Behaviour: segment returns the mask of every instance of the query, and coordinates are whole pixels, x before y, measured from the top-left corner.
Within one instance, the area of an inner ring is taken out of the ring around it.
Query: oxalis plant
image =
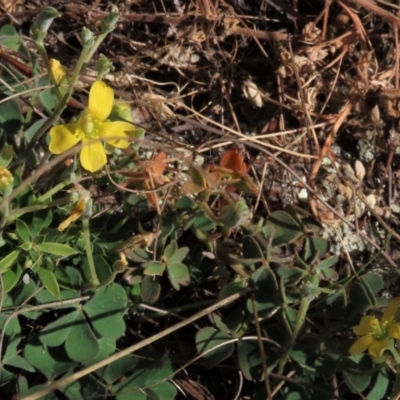
[[[113,12],[102,20],[96,34],[83,27],[80,37],[82,49],[73,68],[47,56],[45,40],[52,22],[61,15],[53,8],[44,9],[30,28],[35,51],[11,25],[0,28],[0,42],[4,49],[23,54],[34,78],[26,79],[17,64],[9,64],[1,71],[0,130],[0,180],[1,206],[0,235],[1,311],[0,316],[1,398],[38,399],[179,399],[189,386],[206,398],[297,399],[397,399],[400,393],[398,341],[400,337],[399,298],[384,300],[379,296],[384,284],[379,274],[370,271],[379,253],[354,274],[341,258],[330,253],[330,243],[320,235],[324,226],[293,205],[272,212],[264,219],[251,208],[261,189],[251,176],[239,147],[228,148],[217,163],[201,165],[192,157],[145,137],[145,130],[134,124],[129,103],[117,99],[109,79],[114,69],[110,60],[96,54],[101,44],[114,29],[120,16]],[[93,195],[96,191],[115,195],[117,206],[110,208]],[[85,87],[81,79],[89,65],[97,65],[97,76]],[[76,106],[75,95],[79,89],[83,101]],[[221,384],[228,375],[230,385]]]

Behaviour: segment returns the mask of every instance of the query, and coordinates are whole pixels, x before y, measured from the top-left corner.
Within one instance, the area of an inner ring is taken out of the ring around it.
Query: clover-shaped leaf
[[[145,263],[141,265],[145,268],[144,269],[143,273],[146,275],[153,276],[159,275],[159,276],[163,275],[163,274],[165,270],[165,266],[163,263],[156,261],[152,261],[147,263]]]
[[[173,287],[177,290],[179,290],[181,285],[182,286],[187,286],[190,282],[190,275],[188,269],[184,264],[180,263],[177,263],[173,264],[168,264],[168,273],[169,279]]]
[[[98,290],[92,299],[87,302],[83,307],[83,308],[93,327],[99,335],[111,338],[117,339],[122,336],[125,330],[125,323],[123,319],[123,314],[126,310],[128,298],[125,290],[120,286],[116,284],[112,284]]]
[[[196,335],[196,345],[198,353],[201,354],[207,352],[215,347],[215,349],[204,355],[205,363],[206,368],[211,368],[219,364],[224,360],[230,356],[231,356],[234,350],[234,345],[231,343],[224,345],[222,345],[226,342],[231,340],[232,338],[228,333],[222,332],[210,327],[200,329]]]
[[[236,227],[245,221],[250,217],[250,211],[245,201],[243,200],[237,200],[239,201],[234,201],[227,205],[222,208],[218,219],[220,223],[221,223],[227,228],[234,228]]]
[[[302,236],[303,232],[303,227],[288,213],[284,211],[274,211],[271,215],[268,221],[267,225],[272,225],[273,229],[273,235],[272,246],[280,246],[295,242]]]

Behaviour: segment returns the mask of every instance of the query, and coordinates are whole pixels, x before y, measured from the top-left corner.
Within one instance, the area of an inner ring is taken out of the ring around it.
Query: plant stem
[[[43,60],[49,76],[51,82],[54,86],[54,92],[57,98],[58,102],[61,102],[63,98],[59,87],[52,71],[49,66],[49,59],[44,44],[43,39],[39,39],[35,41],[36,46]]]
[[[400,396],[400,370],[399,372],[400,364],[400,356],[398,352],[394,347],[394,345],[393,345],[387,349],[392,353],[397,365],[397,371],[395,379],[390,397],[390,400],[397,400]]]
[[[90,274],[91,278],[91,282],[94,288],[100,285],[100,282],[97,275],[94,263],[91,244],[90,235],[89,222],[89,218],[84,218],[82,219],[83,231],[84,235],[85,247],[89,269]]]
[[[284,354],[280,357],[278,373],[282,374],[285,365],[287,361],[287,358],[293,346],[302,327],[304,323],[307,312],[313,298],[307,297],[303,297],[300,302],[300,304],[295,324],[292,334],[288,343],[285,347]]]
[[[36,133],[28,145],[25,153],[21,160],[24,161],[32,150],[36,143],[41,137],[52,125],[60,116],[63,111],[68,103],[73,91],[75,83],[77,82],[82,71],[87,64],[90,60],[94,53],[107,36],[109,32],[108,31],[99,35],[92,46],[84,46],[81,53],[77,63],[65,94],[62,98],[54,112]],[[46,60],[47,58],[47,54],[45,54]],[[48,59],[46,65],[48,67]],[[40,52],[40,45],[38,48]]]
[[[58,206],[65,205],[70,203],[70,199],[69,196],[63,198],[52,201],[48,203],[35,204],[19,209],[14,209],[10,210],[8,215],[9,215],[7,219],[7,224],[9,224],[17,219],[21,216],[27,213],[33,212]]]
[[[75,177],[73,181],[71,178],[67,179],[53,187],[47,192],[40,196],[36,198],[35,203],[43,203],[48,199],[52,197],[55,194],[69,185],[73,182],[78,181],[80,177],[80,175],[76,175],[76,179]]]
[[[6,200],[3,200],[4,205],[3,207],[2,214],[0,222],[0,246],[1,246],[5,243],[2,236],[3,236],[3,232],[5,225],[6,225],[9,214],[9,201],[5,199]]]

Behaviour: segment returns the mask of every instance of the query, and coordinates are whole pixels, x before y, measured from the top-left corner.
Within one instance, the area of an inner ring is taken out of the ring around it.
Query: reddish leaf
[[[167,154],[164,152],[159,152],[153,159],[150,163],[150,167],[153,177],[157,178],[161,176],[164,172],[166,165],[165,161],[163,161],[167,159]]]
[[[240,148],[236,147],[228,150],[221,156],[220,163],[220,167],[232,170],[234,172],[241,174],[245,174],[247,171],[247,166],[244,161],[241,152]]]
[[[182,191],[187,194],[196,194],[203,191],[205,188],[191,181],[187,181],[189,182],[184,183],[182,187]]]

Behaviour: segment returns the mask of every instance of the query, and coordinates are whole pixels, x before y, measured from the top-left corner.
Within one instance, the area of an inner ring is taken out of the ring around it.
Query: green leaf
[[[29,372],[35,372],[35,370],[30,363],[20,356],[16,354],[13,357],[5,359],[3,359],[3,363],[10,366],[22,369]]]
[[[153,303],[159,298],[161,291],[161,287],[159,281],[153,277],[147,276],[145,276],[140,284],[140,288],[142,299],[143,297],[144,302]]]
[[[169,279],[172,285],[176,290],[180,290],[180,286],[185,286],[189,285],[190,281],[190,276],[187,268],[186,265],[179,263],[175,264],[170,264],[167,269],[168,271]]]
[[[37,289],[35,282],[32,280],[30,280],[29,283],[25,283],[17,286],[8,294],[4,297],[4,301],[3,306],[8,307],[19,305],[26,302],[28,298],[31,298],[34,293]]]
[[[322,271],[326,269],[328,269],[335,265],[338,262],[339,258],[338,256],[332,256],[320,262],[316,268],[318,271]]]
[[[13,157],[14,150],[12,145],[7,145],[9,146],[4,146],[0,151],[0,165],[4,167],[7,167],[11,161]]]
[[[64,395],[66,399],[83,400],[82,393],[82,381],[80,380],[78,381],[74,381],[73,383],[69,384],[66,385],[58,389]],[[103,398],[97,392],[96,395],[97,399],[101,399]]]
[[[245,221],[249,219],[250,215],[250,211],[245,201],[243,200],[238,200],[232,202],[226,206],[222,207],[218,220],[227,228],[234,228],[238,226]]]
[[[69,334],[65,342],[65,348],[66,352],[71,359],[77,362],[86,362],[94,358],[99,353],[100,347],[98,340],[90,328],[82,312],[78,310],[77,313],[77,317],[74,324],[70,328]]]
[[[251,278],[253,282],[259,290],[269,293],[272,295],[276,294],[278,290],[278,284],[276,276],[271,270],[270,268],[264,267],[260,267],[253,273]]]
[[[168,356],[161,357],[158,353],[148,350],[142,350],[134,354],[139,360],[139,362],[135,367],[132,374],[127,376],[126,378],[113,385],[113,391],[117,396],[117,400],[139,400],[137,399],[149,400],[158,399],[158,397],[148,397],[145,395],[142,397],[143,392],[149,393],[145,387],[154,385],[158,386],[159,382],[171,376],[174,372],[171,361]],[[160,400],[169,400],[169,397],[167,397]]]
[[[147,395],[147,399],[156,400],[173,400],[176,398],[177,394],[177,390],[175,386],[169,382],[163,382],[159,384],[146,389],[145,390],[145,391]]]
[[[129,134],[131,136],[138,140],[132,143],[132,148],[134,151],[138,151],[141,145],[140,141],[144,138],[146,130],[142,128],[135,127],[135,128],[134,132]]]
[[[18,318],[11,318],[6,328],[4,333],[7,338],[7,347],[5,350],[4,358],[8,358],[12,356],[16,353],[17,348],[21,339],[21,326],[19,322]],[[0,316],[0,327],[3,328],[6,321],[9,317],[3,312]]]
[[[314,364],[316,368],[319,373],[328,375],[332,376],[334,374],[338,372],[338,368],[340,364],[341,358],[341,353],[339,349],[340,343],[339,339],[328,339],[319,343],[319,345],[316,350],[318,354]]]
[[[200,167],[194,164],[192,164],[189,168],[188,173],[189,175],[192,179],[194,183],[195,184],[202,188],[206,188],[207,184],[205,175],[205,171]]]
[[[20,250],[14,250],[6,256],[1,259],[0,262],[0,273],[3,273],[12,267],[17,260],[20,253]]]
[[[82,388],[80,392],[82,396],[82,400],[85,399],[90,399],[105,400],[110,397],[108,395],[109,393],[106,386],[93,376],[91,375],[87,375],[80,379],[79,382]],[[72,400],[76,400],[76,397],[68,397]]]
[[[24,136],[27,141],[30,142],[36,133],[44,124],[47,120],[48,119],[40,119],[29,126],[29,128],[24,132]]]
[[[38,341],[32,340],[24,348],[24,356],[27,361],[46,376],[45,377],[49,380],[54,380],[56,376],[58,376],[63,373],[70,370],[76,366],[76,363],[70,360],[67,355],[63,346],[59,347],[51,347],[47,348],[42,346]]]
[[[246,319],[246,314],[243,308],[237,308],[228,314],[226,318],[222,318],[221,316],[216,313],[211,313],[210,318],[216,327],[221,331],[228,333],[235,333],[244,326]]]
[[[49,324],[39,332],[39,338],[40,342],[47,346],[53,347],[58,346],[65,342],[70,333],[71,327],[75,324],[78,317],[78,311],[74,311],[66,315]]]
[[[42,243],[37,245],[37,247],[40,251],[54,255],[63,257],[65,256],[69,256],[79,253],[69,246],[64,244],[48,242],[44,242]]]
[[[230,343],[226,345],[222,345],[226,342],[229,341],[233,338],[226,333],[222,332],[210,327],[202,329],[198,331],[195,338],[197,351],[200,355],[201,354],[217,346],[217,348],[206,354],[202,357],[205,359],[205,368],[212,368],[218,365],[224,360],[230,356],[231,356],[234,350],[234,344]]]
[[[12,25],[4,25],[0,30],[0,44],[12,50],[17,51],[18,51],[20,46],[22,45],[21,39],[16,30]]]
[[[240,340],[237,344],[237,358],[239,365],[239,367],[246,379],[251,380],[257,381],[261,381],[263,376],[262,371],[262,361],[260,352],[257,341],[248,341]]]
[[[229,296],[239,292],[245,288],[245,285],[243,281],[233,281],[222,287],[218,295],[218,301],[222,300],[225,298],[229,297]]]
[[[116,340],[110,338],[104,337],[98,339],[99,345],[100,347],[99,352],[96,357],[95,357],[84,363],[83,364],[87,367],[103,360],[104,360],[110,356],[115,353],[116,347]],[[108,367],[106,366],[95,371],[98,376],[102,376],[104,369]]]
[[[377,300],[373,293],[369,287],[369,286],[360,282],[356,282],[350,286],[350,290],[349,292],[350,298],[350,302],[353,306],[355,305],[360,306],[360,308],[368,307],[372,305],[377,305]]]
[[[178,246],[175,240],[172,240],[169,245],[165,247],[163,254],[163,258],[166,260],[167,260],[177,251],[178,247]]]
[[[79,290],[82,285],[82,282],[80,274],[78,270],[74,268],[70,267],[64,267],[59,264],[54,271],[54,275],[60,287],[66,289]]]
[[[53,217],[53,212],[49,209],[44,209],[42,210],[36,211],[33,215],[32,223],[31,224],[30,228],[31,232],[31,236],[32,238],[36,238],[40,234],[43,229],[48,227],[52,221]]]
[[[171,264],[181,263],[186,257],[189,252],[189,248],[187,247],[183,247],[178,249],[172,254],[172,256],[168,258],[168,263]]]
[[[111,384],[125,376],[129,372],[136,368],[138,363],[138,359],[129,355],[120,359],[109,364],[105,367],[100,370],[97,370],[96,373],[98,375],[109,384]]]
[[[126,379],[120,382],[113,386],[114,393],[116,394],[116,400],[150,400],[147,396],[140,388],[140,387],[145,385],[145,379],[150,371],[146,370],[140,369]]]
[[[244,258],[251,258],[256,259],[258,258],[263,259],[264,255],[259,245],[252,235],[251,237],[247,235],[243,237],[243,254]]]
[[[286,212],[282,211],[274,211],[271,215],[267,223],[274,228],[273,235],[272,246],[280,246],[295,242],[302,236],[302,228],[292,216]]]
[[[3,274],[3,278],[4,292],[7,293],[12,290],[19,281],[23,272],[23,270],[20,264],[17,264]]]
[[[18,219],[16,222],[16,232],[22,242],[30,242],[31,240],[31,235],[30,230],[27,224],[23,221]]]
[[[378,373],[375,381],[373,384],[373,388],[371,389],[366,397],[367,400],[371,400],[382,399],[386,398],[385,396],[392,380],[388,368],[381,368]]]
[[[307,365],[311,364],[312,365],[317,356],[316,351],[316,347],[312,345],[306,345],[295,343],[297,344],[294,344],[289,354],[292,359],[300,364]]]
[[[277,271],[277,275],[282,277],[286,280],[289,285],[294,284],[296,283],[306,275],[306,271],[297,267],[288,267],[282,265],[278,267]]]
[[[4,130],[9,136],[14,135],[18,133],[22,126],[22,117],[18,103],[13,99],[9,99],[4,102],[0,103],[0,129]],[[4,95],[0,97],[1,100],[4,100],[6,98]]]
[[[39,93],[39,98],[41,102],[45,109],[49,112],[53,111],[54,108],[56,104],[51,89],[42,89]],[[48,77],[44,77],[44,78],[39,79],[38,86],[42,86],[49,85],[49,81]]]
[[[370,273],[363,275],[361,278],[368,287],[372,292],[373,293],[377,293],[383,289],[384,285],[383,279],[382,278],[380,274],[374,273]]]
[[[153,276],[157,275],[159,276],[163,275],[165,269],[165,265],[163,263],[155,261],[151,261],[153,262],[149,262],[142,265],[144,268],[144,269],[143,273],[146,275]]]
[[[258,313],[268,313],[278,309],[282,306],[281,305],[277,297],[265,292],[259,290],[254,293],[254,297],[255,303]],[[250,297],[247,301],[247,309],[252,315],[254,311],[253,308],[253,303]]]
[[[366,389],[367,389],[369,385],[371,380],[371,376],[366,374],[360,375],[362,374],[353,374],[348,373],[346,376],[345,382],[352,393],[358,393],[362,392]]]
[[[152,350],[145,350],[138,355],[148,358],[142,361],[138,364],[138,367],[145,368],[151,370],[146,380],[146,385],[156,384],[174,374],[174,369],[170,357],[166,354],[162,356],[158,353]]]
[[[130,194],[127,198],[127,200],[126,200],[129,205],[133,206],[132,212],[134,212],[135,218],[139,220],[141,220],[144,216],[148,214],[149,210],[149,203],[146,197],[140,195],[134,194]]]
[[[326,239],[318,237],[308,237],[306,240],[302,256],[305,263],[312,265],[318,259],[322,259],[326,255],[329,250],[330,243]]]
[[[37,271],[40,280],[45,288],[54,296],[58,299],[60,299],[60,289],[57,281],[52,271],[51,271],[44,267],[39,267]]]
[[[26,242],[24,243],[19,246],[22,250],[27,251],[28,251],[33,248],[31,247],[33,246],[31,242]]]
[[[188,211],[192,210],[196,207],[196,203],[193,199],[189,198],[191,197],[183,196],[176,202],[176,206],[177,210],[182,211]]]
[[[92,299],[87,302],[83,307],[83,309],[87,315],[93,327],[100,336],[104,336],[110,338],[117,339],[123,335],[125,331],[125,323],[123,319],[123,313],[126,311],[128,299],[126,292],[121,286],[114,283],[98,290]]]
[[[15,382],[15,373],[10,372],[8,371],[4,368],[0,368],[0,383],[2,387],[5,387],[7,385],[11,385],[15,387],[14,380]]]
[[[202,210],[198,210],[195,214],[193,222],[194,227],[202,231],[209,231],[215,228],[217,226],[216,225],[212,219]]]

